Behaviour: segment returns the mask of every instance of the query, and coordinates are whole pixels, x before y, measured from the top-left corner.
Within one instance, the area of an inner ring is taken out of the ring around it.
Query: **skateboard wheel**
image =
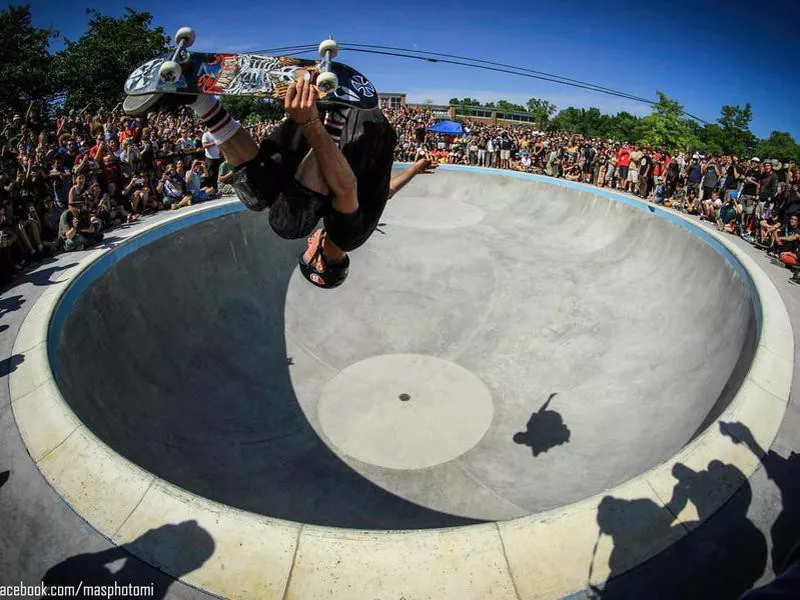
[[[322,92],[326,94],[334,91],[338,86],[338,77],[334,73],[326,72],[319,75],[316,82],[317,88]]]
[[[175,43],[179,45],[181,41],[185,41],[185,47],[191,47],[195,41],[196,37],[195,31],[189,27],[182,27],[176,32],[175,37]]]
[[[176,83],[180,78],[182,74],[182,68],[177,62],[169,60],[164,62],[159,68],[159,77],[162,82],[167,83]]]
[[[324,58],[326,58],[326,53],[330,51],[330,57],[331,59],[337,56],[338,52],[338,45],[336,41],[331,39],[329,39],[321,42],[319,46],[319,54]]]

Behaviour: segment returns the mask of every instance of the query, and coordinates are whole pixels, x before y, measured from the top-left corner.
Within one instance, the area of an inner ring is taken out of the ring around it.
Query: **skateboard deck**
[[[143,96],[162,93],[181,94],[239,95],[274,99],[283,101],[289,86],[300,77],[305,77],[314,85],[322,72],[320,61],[288,57],[246,53],[207,53],[184,51],[177,61],[180,66],[180,76],[170,83],[158,75],[161,67],[171,57],[163,57],[150,60],[131,73],[124,85],[125,94],[129,96]],[[345,105],[359,109],[372,109],[378,106],[378,95],[372,83],[356,70],[342,63],[331,61],[329,71],[338,78],[338,86],[327,94],[315,86],[321,103]]]

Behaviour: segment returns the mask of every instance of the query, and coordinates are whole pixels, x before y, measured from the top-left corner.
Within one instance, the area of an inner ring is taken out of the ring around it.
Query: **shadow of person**
[[[1,361],[0,362],[0,378],[4,377],[16,370],[19,365],[23,363],[25,359],[24,355],[20,354],[15,354]]]
[[[779,491],[781,499],[781,508],[770,530],[772,542],[771,555],[772,570],[776,573],[782,570],[792,549],[800,542],[800,454],[792,450],[785,459],[772,449],[766,451],[757,443],[748,427],[739,422],[720,422],[720,431],[736,444],[744,444],[759,459],[765,470],[768,478],[775,484]]]
[[[69,558],[49,569],[42,579],[43,586],[67,586],[64,593],[70,593],[82,587],[84,595],[65,595],[64,598],[94,598],[87,587],[106,586],[139,586],[139,595],[157,599],[163,599],[174,579],[131,555],[130,550],[134,549],[147,552],[147,556],[154,556],[176,579],[200,568],[213,554],[216,544],[209,533],[192,520],[176,524],[169,524],[148,531],[131,543],[95,553],[80,554]],[[48,594],[41,599],[60,597]],[[136,595],[132,593],[120,595]]]
[[[2,471],[4,472],[0,472],[0,488],[2,488],[8,481],[10,477],[10,471]]]
[[[25,300],[22,295],[15,295],[13,296],[8,296],[0,299],[0,318],[9,313],[19,310],[25,302]]]
[[[552,393],[538,411],[533,413],[528,422],[526,432],[518,432],[514,434],[513,441],[517,444],[529,446],[534,457],[556,446],[570,442],[570,431],[563,421],[562,417],[557,411],[548,410],[548,406],[557,393]]]
[[[78,264],[76,261],[72,263],[63,265],[44,268],[39,268],[30,272],[26,273],[14,282],[15,286],[26,283],[30,283],[36,286],[47,286],[58,282],[51,280],[51,277]]]
[[[746,516],[752,499],[752,492],[747,478],[737,467],[713,459],[704,471],[695,471],[681,463],[675,463],[672,473],[677,481],[665,509],[648,498],[628,500],[607,496],[600,502],[597,517],[600,534],[611,535],[613,546],[609,560],[610,574],[603,588],[589,585],[595,595],[604,599],[641,598],[738,598],[754,584],[762,574],[767,560],[767,539]],[[632,570],[631,557],[641,556],[642,551],[657,551],[654,540],[674,540],[669,547],[650,560]],[[714,494],[733,487],[739,490],[725,505],[726,517],[715,524],[709,519],[719,508],[719,500]],[[690,502],[696,508],[697,520],[678,522],[677,517]],[[594,563],[594,557],[588,571],[590,582]]]

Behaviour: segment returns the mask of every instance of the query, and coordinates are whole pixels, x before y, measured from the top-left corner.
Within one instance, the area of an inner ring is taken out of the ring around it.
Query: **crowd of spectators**
[[[668,149],[601,139],[588,139],[576,134],[541,132],[529,124],[499,124],[464,119],[464,135],[431,134],[425,130],[438,120],[431,111],[423,107],[404,107],[384,109],[399,135],[396,158],[401,161],[412,161],[427,155],[442,164],[456,164],[515,170],[545,175],[620,190],[712,222],[720,229],[736,235],[778,256],[786,265],[798,265],[797,252],[800,247],[800,194],[800,171],[795,164],[783,164],[768,157],[706,156],[696,153],[672,152]]]
[[[232,169],[189,109],[152,113],[140,119],[124,115],[120,107],[62,111],[46,116],[35,103],[24,113],[0,114],[0,178],[3,182],[0,203],[0,283],[8,283],[23,269],[57,253],[88,248],[100,242],[108,230],[161,210],[175,210],[231,192]],[[716,223],[719,228],[782,254],[797,251],[800,233],[795,215],[800,216],[800,175],[796,166],[750,157],[712,156],[669,152],[664,149],[582,137],[566,133],[543,133],[528,124],[497,124],[466,120],[464,136],[447,136],[426,132],[438,119],[426,108],[383,109],[398,133],[397,161],[413,161],[425,156],[437,162],[524,171],[621,190]],[[249,128],[257,141],[269,134],[278,122],[264,121]]]
[[[46,116],[35,103],[24,113],[7,113],[0,115],[0,177],[2,184],[0,203],[0,282],[8,283],[22,270],[60,252],[84,249],[101,242],[106,232],[118,226],[162,210],[174,210],[218,196],[218,177],[222,161],[218,148],[186,109],[177,113],[152,113],[142,119],[125,116],[120,107],[62,111]]]

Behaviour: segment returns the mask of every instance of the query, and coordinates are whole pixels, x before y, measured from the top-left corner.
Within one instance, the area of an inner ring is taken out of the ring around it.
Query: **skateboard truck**
[[[175,83],[180,79],[182,72],[182,68],[178,61],[185,59],[185,52],[188,47],[192,46],[196,38],[195,31],[188,27],[181,27],[175,34],[176,49],[171,59],[163,62],[159,69],[159,77],[163,83]]]
[[[316,80],[316,85],[319,90],[326,95],[332,92],[338,88],[338,79],[336,75],[331,72],[331,61],[338,53],[338,45],[336,41],[330,38],[321,42],[319,46],[319,54],[323,59],[320,64],[320,73]]]

